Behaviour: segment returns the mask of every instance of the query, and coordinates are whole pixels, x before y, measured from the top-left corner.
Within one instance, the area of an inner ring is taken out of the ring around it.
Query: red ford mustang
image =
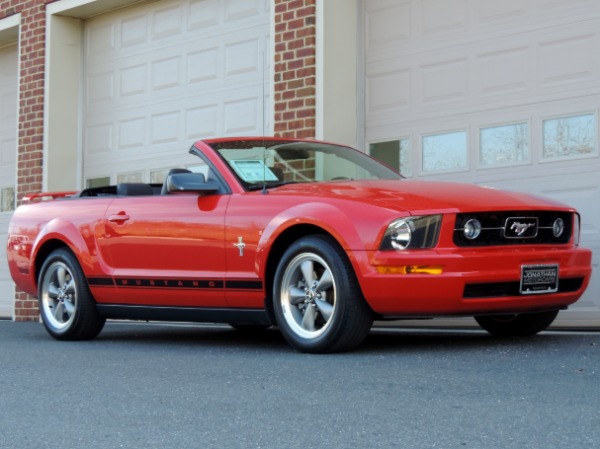
[[[364,154],[350,148],[329,143],[254,137],[198,141],[191,149],[192,159],[187,169],[171,169],[163,185],[133,183],[87,189],[79,192],[33,194],[14,214],[9,228],[8,261],[13,279],[20,289],[38,297],[43,324],[54,338],[68,340],[93,338],[100,332],[107,318],[224,322],[240,328],[278,326],[287,342],[305,352],[329,352],[353,349],[364,340],[374,320],[447,316],[473,316],[482,327],[494,335],[532,335],[549,327],[559,311],[574,302],[583,294],[591,274],[591,251],[579,247],[579,216],[574,209],[548,200],[469,185],[408,180]]]

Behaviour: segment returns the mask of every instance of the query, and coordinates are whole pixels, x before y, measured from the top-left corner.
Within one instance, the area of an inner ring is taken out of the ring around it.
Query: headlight
[[[573,236],[573,242],[575,246],[579,246],[580,242],[580,217],[579,213],[575,213],[574,215]]]
[[[434,247],[437,243],[442,215],[431,215],[425,216],[408,217],[395,220],[389,225],[384,235],[380,248],[382,250],[425,249]]]

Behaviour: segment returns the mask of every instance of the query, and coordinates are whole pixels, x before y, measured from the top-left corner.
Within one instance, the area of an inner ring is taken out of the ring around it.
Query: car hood
[[[327,182],[304,184],[290,184],[269,191],[280,196],[292,194],[305,197],[318,197],[335,198],[379,205],[390,209],[408,211],[414,214],[427,211],[448,212],[464,212],[502,210],[522,210],[551,208],[555,209],[572,210],[568,206],[547,198],[542,198],[527,194],[500,190],[493,188],[467,184],[429,181],[395,180],[380,180],[376,181],[357,181]]]

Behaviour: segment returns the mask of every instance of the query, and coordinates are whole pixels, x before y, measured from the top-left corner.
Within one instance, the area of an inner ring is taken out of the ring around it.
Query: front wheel
[[[50,335],[59,340],[81,340],[92,339],[101,331],[105,323],[105,318],[99,314],[85,278],[77,260],[71,252],[65,249],[57,249],[45,260],[40,273],[38,285],[38,295],[41,315],[43,323]]]
[[[373,321],[372,313],[363,297],[351,265],[345,253],[331,237],[316,235],[302,238],[291,245],[280,260],[275,276],[273,295],[275,316],[279,327],[285,339],[294,347],[304,352],[319,353],[342,351],[355,348],[366,338]]]
[[[482,328],[494,336],[503,337],[528,336],[536,334],[544,330],[551,325],[558,314],[558,311],[548,311],[546,312],[529,313],[506,315],[496,315],[476,316],[475,319]]]

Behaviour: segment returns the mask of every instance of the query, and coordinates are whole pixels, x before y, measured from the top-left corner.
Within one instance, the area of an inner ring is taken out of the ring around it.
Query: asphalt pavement
[[[349,353],[328,355],[305,355],[290,349],[276,329],[252,335],[223,326],[116,323],[110,321],[97,339],[87,342],[58,342],[47,335],[41,324],[0,321],[0,449],[194,448],[492,448],[589,449],[600,447],[600,333],[546,332],[535,337],[501,340],[476,330],[374,329],[360,349]]]

